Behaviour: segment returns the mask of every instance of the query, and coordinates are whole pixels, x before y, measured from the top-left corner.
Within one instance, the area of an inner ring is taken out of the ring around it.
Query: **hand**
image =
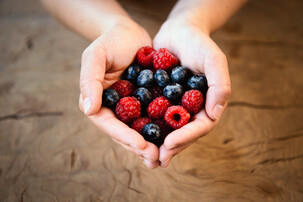
[[[151,143],[145,141],[141,135],[116,118],[115,114],[109,109],[103,107],[100,109],[102,102],[102,91],[110,86],[119,79],[124,70],[130,65],[134,58],[138,49],[144,46],[151,46],[152,42],[149,36],[145,30],[131,20],[123,20],[118,23],[109,29],[86,48],[82,56],[82,61],[80,81],[80,88],[81,92],[79,100],[79,107],[100,130],[128,150],[138,155],[145,160],[145,162],[149,168],[156,168],[159,164],[158,159],[159,155],[159,151],[157,147]]]
[[[207,33],[198,28],[192,24],[182,22],[181,20],[174,20],[170,19],[162,25],[161,29],[154,39],[154,49],[167,48],[178,57],[182,65],[190,69],[195,73],[204,73],[208,81],[209,88],[206,97],[205,111],[204,109],[193,117],[191,122],[179,129],[174,131],[167,136],[163,144],[160,148],[160,154],[159,159],[161,167],[167,167],[169,164],[172,157],[189,146],[199,138],[207,134],[216,124],[226,106],[227,100],[231,92],[230,81],[227,62],[225,55],[212,40]]]

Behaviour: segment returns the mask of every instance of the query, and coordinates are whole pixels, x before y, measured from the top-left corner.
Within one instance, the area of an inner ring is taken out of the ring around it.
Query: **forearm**
[[[131,19],[121,6],[114,0],[40,0],[43,4],[50,13],[69,28],[75,31],[81,35],[91,40],[95,39],[107,30],[118,23],[126,23],[131,22]]]
[[[214,31],[220,27],[240,8],[249,0],[179,0],[171,12],[169,16],[168,20],[172,19],[176,19],[185,23],[194,25],[198,27],[206,33],[210,33]]]

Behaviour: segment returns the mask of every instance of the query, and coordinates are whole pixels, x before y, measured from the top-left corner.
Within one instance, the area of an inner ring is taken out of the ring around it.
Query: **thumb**
[[[206,96],[206,101],[205,108],[208,116],[213,120],[218,120],[221,116],[226,106],[227,100],[231,92],[231,88],[229,75],[227,61],[225,56],[222,52],[222,54],[215,54],[214,56],[210,56],[205,59],[205,64],[204,68],[206,77],[208,81],[208,85],[209,87]]]
[[[104,79],[106,60],[106,55],[104,50],[102,47],[96,46],[93,43],[85,49],[82,55],[81,69],[80,78],[80,89],[83,99],[83,110],[86,115],[92,115],[98,112],[101,106],[102,100],[102,96],[103,88],[102,84]]]

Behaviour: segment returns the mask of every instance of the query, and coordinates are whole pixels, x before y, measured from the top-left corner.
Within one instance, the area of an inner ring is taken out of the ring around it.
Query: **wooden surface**
[[[208,135],[198,141],[186,150],[174,158],[169,168],[165,169],[148,170],[137,157],[112,142],[111,139],[99,133],[98,129],[78,110],[80,56],[88,42],[70,32],[52,19],[35,0],[0,0],[0,7],[0,151],[0,201],[202,201],[303,201],[303,28],[303,4],[301,0],[256,0],[252,1],[228,22],[224,27],[214,34],[213,38],[228,57],[233,90],[228,107],[217,127]],[[147,1],[126,0],[121,2],[132,16],[154,36],[174,2],[167,1],[165,5],[159,7]],[[158,4],[165,1],[152,1]]]

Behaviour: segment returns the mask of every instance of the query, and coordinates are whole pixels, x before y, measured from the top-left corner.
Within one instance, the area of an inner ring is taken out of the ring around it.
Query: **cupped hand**
[[[190,69],[195,73],[204,73],[208,81],[208,89],[206,97],[205,109],[204,109],[193,117],[191,122],[179,129],[174,131],[167,136],[163,144],[160,148],[160,154],[159,159],[161,167],[167,167],[169,164],[172,157],[189,146],[199,138],[205,135],[214,128],[226,106],[227,100],[231,92],[230,81],[227,61],[225,56],[223,53],[213,41],[208,34],[197,27],[189,23],[183,23],[177,20],[167,20],[162,26],[159,32],[154,39],[154,49],[167,48],[178,57],[182,65]]]
[[[116,142],[125,148],[141,157],[145,162],[149,168],[156,168],[159,164],[159,149],[153,144],[145,141],[141,135],[116,118],[115,114],[111,110],[101,106],[102,104],[102,91],[107,88],[120,79],[123,72],[131,63],[134,59],[138,49],[144,46],[152,46],[152,40],[145,30],[131,20],[124,20],[109,29],[87,47],[83,53],[82,58],[80,81],[80,90],[79,107],[100,130],[105,134],[109,136]]]

